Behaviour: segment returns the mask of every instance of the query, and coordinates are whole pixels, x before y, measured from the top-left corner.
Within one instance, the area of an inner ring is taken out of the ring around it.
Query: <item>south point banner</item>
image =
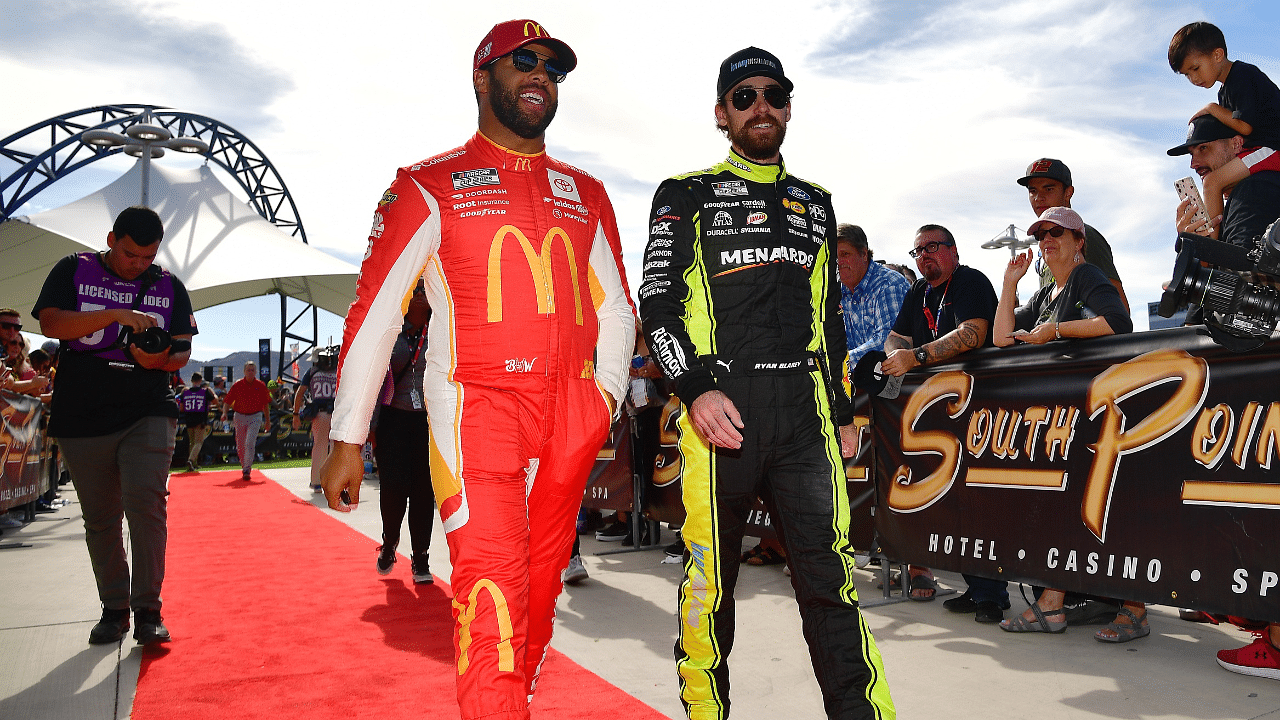
[[[1215,345],[1200,328],[1180,328],[1098,340],[975,352],[958,362],[909,373],[896,400],[873,399],[871,417],[878,496],[874,525],[887,556],[935,568],[1132,600],[1227,613],[1262,620],[1280,620],[1280,474],[1273,467],[1280,463],[1280,340],[1253,352],[1234,354]]]

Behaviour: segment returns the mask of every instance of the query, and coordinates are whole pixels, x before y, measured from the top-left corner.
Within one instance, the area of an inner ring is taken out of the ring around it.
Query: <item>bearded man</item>
[[[401,169],[378,205],[354,302],[346,319],[330,438],[336,441],[322,477],[329,506],[340,511],[356,507],[363,471],[360,452],[403,318],[420,276],[433,313],[427,329],[422,395],[429,416],[431,477],[451,557],[458,701],[463,719],[524,720],[551,634],[561,571],[567,565],[586,480],[625,389],[635,336],[634,311],[625,280],[615,215],[603,185],[589,174],[546,156],[543,133],[557,110],[558,85],[577,64],[574,52],[532,20],[512,20],[494,26],[473,55],[473,86],[479,107],[479,131],[463,146]]]
[[[727,719],[730,709],[727,659],[734,637],[734,591],[747,515],[757,495],[768,505],[791,570],[804,632],[829,718],[891,718],[895,716],[879,651],[856,603],[854,554],[848,539],[850,515],[842,458],[854,452],[853,408],[839,379],[846,351],[835,258],[836,224],[828,191],[789,174],[779,152],[791,114],[791,83],[775,55],[751,46],[730,56],[720,67],[715,110],[717,125],[732,143],[728,158],[711,168],[667,179],[655,193],[640,299],[644,330],[649,348],[682,402],[679,432],[685,524],[684,578],[679,593],[680,631],[675,650],[683,705],[692,720]]]

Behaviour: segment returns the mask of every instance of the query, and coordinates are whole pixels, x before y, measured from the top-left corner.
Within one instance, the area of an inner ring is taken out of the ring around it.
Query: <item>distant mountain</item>
[[[206,374],[206,368],[212,366],[214,377],[221,375],[232,381],[241,377],[244,363],[250,361],[259,362],[258,352],[242,351],[211,360],[192,360],[180,371],[183,381],[189,383],[192,372],[200,372],[202,376]],[[308,357],[298,359],[298,378],[305,374],[312,364],[309,359],[309,353],[305,353]],[[272,350],[269,370],[272,378],[276,376],[280,353]],[[290,374],[290,368],[286,366],[285,373]],[[212,377],[205,380],[211,381]]]

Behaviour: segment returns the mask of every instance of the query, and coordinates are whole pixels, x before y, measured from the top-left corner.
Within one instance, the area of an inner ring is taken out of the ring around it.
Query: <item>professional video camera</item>
[[[179,339],[173,339],[169,332],[158,326],[152,326],[141,331],[129,330],[124,345],[133,345],[143,352],[149,354],[157,354],[163,352],[167,349],[173,352],[181,352],[191,349],[191,341]]]
[[[1273,285],[1257,275],[1280,277],[1280,221],[1276,221],[1249,244],[1241,246],[1188,233],[1180,233],[1174,247],[1178,252],[1172,279],[1162,297],[1157,313],[1164,317],[1171,317],[1177,309],[1187,301],[1198,303],[1204,310],[1204,323],[1214,341],[1234,352],[1244,352],[1258,348],[1267,341],[1275,330],[1280,312],[1280,294]]]

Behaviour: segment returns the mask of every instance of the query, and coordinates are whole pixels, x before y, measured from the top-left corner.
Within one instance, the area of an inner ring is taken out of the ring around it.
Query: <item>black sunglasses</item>
[[[510,54],[513,64],[517,70],[523,73],[528,73],[535,70],[540,60],[542,61],[549,79],[555,83],[561,83],[566,79],[568,72],[561,66],[556,58],[543,56],[529,49],[523,48],[514,51]]]
[[[735,109],[739,111],[746,111],[754,105],[759,94],[763,93],[767,103],[775,109],[783,109],[789,104],[790,96],[781,86],[775,85],[763,88],[748,86],[739,87],[732,92],[731,101]]]
[[[19,330],[22,328],[22,324],[20,322],[16,322],[0,321],[0,327],[11,330]]]
[[[1033,235],[1038,242],[1048,235],[1056,238],[1062,236],[1067,229],[1061,226],[1055,226],[1051,229],[1038,229]]]
[[[941,246],[951,246],[955,243],[932,241],[923,246],[917,247],[907,253],[914,259],[925,253],[932,254],[936,252]]]

